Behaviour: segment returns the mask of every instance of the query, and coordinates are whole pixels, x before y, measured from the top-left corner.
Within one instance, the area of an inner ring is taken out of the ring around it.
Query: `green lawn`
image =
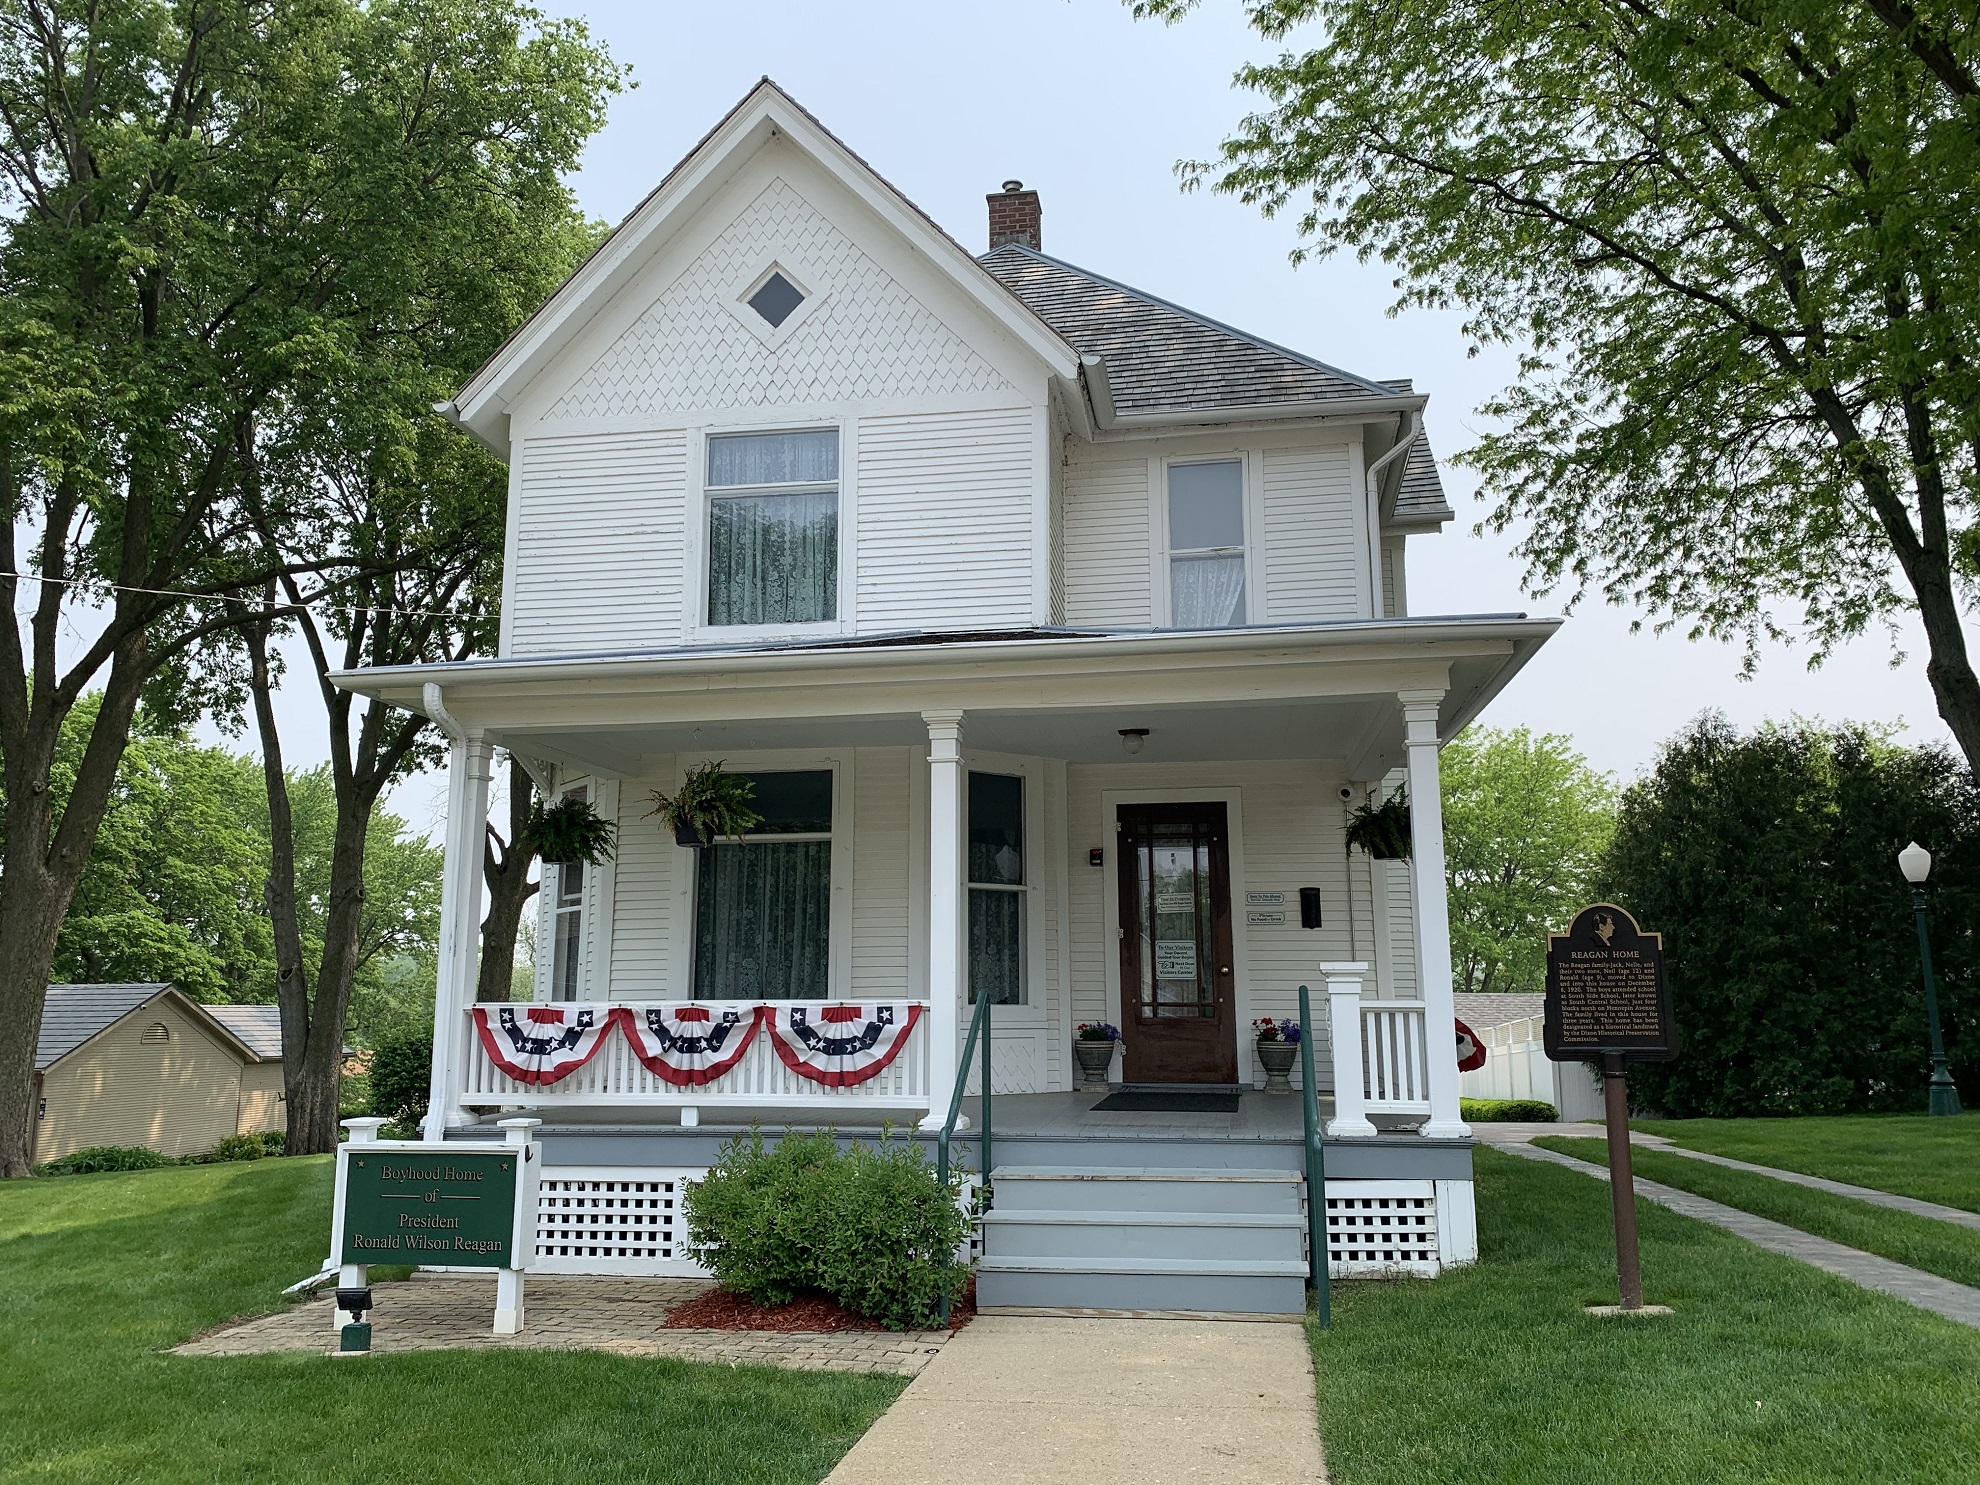
[[[1980,1110],[1954,1118],[1902,1115],[1743,1119],[1635,1120],[1634,1128],[1667,1137],[1687,1147],[1980,1212]]]
[[[1475,1154],[1483,1263],[1432,1282],[1336,1284],[1333,1330],[1313,1333],[1323,1430],[1333,1485],[1722,1485],[1732,1481],[1897,1485],[1970,1479],[1980,1443],[1980,1333],[1855,1286],[1648,1203],[1639,1203],[1647,1299],[1676,1306],[1674,1317],[1600,1321],[1583,1313],[1584,1304],[1616,1298],[1607,1188],[1577,1173],[1480,1148]]]
[[[1980,1231],[1788,1184],[1767,1176],[1751,1174],[1637,1146],[1631,1151],[1637,1175],[1965,1284],[1980,1286]],[[1547,1137],[1535,1143],[1598,1165],[1607,1165],[1606,1141]]]
[[[163,1350],[228,1317],[279,1308],[281,1286],[316,1269],[327,1244],[330,1162],[321,1157],[0,1184],[0,1481],[71,1482],[406,1482],[452,1485],[648,1482],[657,1485],[817,1482],[903,1388],[902,1379],[710,1366],[578,1352],[430,1352],[341,1361],[317,1355],[217,1359],[172,1357]]]

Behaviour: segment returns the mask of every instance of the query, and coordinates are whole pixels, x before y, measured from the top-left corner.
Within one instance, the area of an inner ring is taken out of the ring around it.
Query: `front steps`
[[[1305,1312],[1303,1177],[1295,1172],[1265,1169],[1037,1165],[998,1167],[993,1173],[995,1204],[983,1217],[983,1255],[978,1263],[977,1302],[983,1308],[1057,1308],[1292,1315]]]

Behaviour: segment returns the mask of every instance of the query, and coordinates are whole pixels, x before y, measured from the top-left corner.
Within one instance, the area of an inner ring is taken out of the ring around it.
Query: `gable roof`
[[[280,1006],[272,1004],[221,1004],[201,1006],[204,1010],[233,1034],[262,1060],[280,1060],[282,1053]]]
[[[49,985],[37,1044],[35,1066],[38,1072],[144,1004],[172,989],[168,983]]]
[[[249,1060],[265,1060],[266,1055],[212,1013],[214,1009],[199,1005],[167,982],[108,984],[61,984],[49,985],[36,1049],[35,1068],[39,1073],[133,1013],[166,996]],[[274,1055],[279,1056],[279,1030]]]
[[[1052,374],[1070,381],[1079,374],[1079,355],[1063,338],[1000,286],[974,257],[766,76],[693,148],[575,270],[567,281],[502,345],[453,400],[438,409],[505,458],[508,450],[507,414],[511,397],[562,350],[589,320],[588,306],[602,305],[636,276],[674,229],[725,183],[737,167],[773,139],[783,139],[830,173],[1033,354]]]
[[[1012,293],[1085,356],[1104,359],[1114,413],[1125,417],[1328,402],[1369,402],[1371,413],[1402,403],[1419,407],[1424,400],[1409,388],[1367,379],[1262,339],[1126,285],[1015,243],[1006,243],[978,260]]]

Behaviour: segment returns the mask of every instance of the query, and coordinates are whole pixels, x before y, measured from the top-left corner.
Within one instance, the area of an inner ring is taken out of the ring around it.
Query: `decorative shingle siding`
[[[1009,390],[1003,376],[785,180],[775,179],[570,387],[550,408],[549,419],[635,417],[662,411],[764,407]],[[751,332],[730,309],[759,265],[787,257],[806,280],[801,287],[824,300],[774,349]]]
[[[1032,499],[1037,459],[1032,410],[1016,408],[861,419],[858,430],[857,615],[861,631],[1023,626],[1032,623]]]
[[[1364,541],[1351,485],[1347,445],[1265,451],[1262,457],[1264,509],[1264,560],[1269,620],[1276,623],[1363,616],[1368,609],[1362,582]]]
[[[1145,455],[1115,458],[1092,457],[1076,460],[1064,471],[1065,623],[1143,628],[1153,624],[1153,575],[1151,553],[1149,463]]]
[[[684,522],[686,495],[686,436],[680,430],[530,438],[520,445],[521,469],[508,654],[518,655],[603,648],[636,648],[678,643],[682,635]]]

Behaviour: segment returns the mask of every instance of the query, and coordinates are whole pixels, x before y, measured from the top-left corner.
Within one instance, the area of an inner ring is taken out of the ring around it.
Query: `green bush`
[[[917,1143],[883,1140],[878,1149],[856,1142],[843,1152],[831,1133],[792,1134],[770,1147],[755,1130],[724,1145],[706,1177],[689,1189],[686,1200],[690,1248],[723,1287],[767,1305],[785,1304],[803,1292],[824,1293],[847,1309],[897,1330],[937,1324],[942,1297],[958,1298],[968,1275],[965,1267],[946,1261],[965,1237],[959,1177],[945,1191]]]
[[[385,1118],[402,1127],[417,1126],[424,1117],[429,1102],[432,1055],[431,1029],[386,1039],[374,1049],[369,1066],[370,1108],[372,1115]]]
[[[216,1161],[249,1161],[262,1159],[268,1152],[263,1137],[257,1133],[245,1133],[229,1136],[220,1141],[213,1152]]]
[[[174,1159],[144,1147],[103,1146],[81,1149],[59,1159],[36,1167],[37,1175],[66,1175],[144,1170],[177,1164]]]
[[[1560,1116],[1554,1105],[1540,1100],[1508,1099],[1483,1099],[1461,1098],[1460,1103],[1461,1118],[1467,1122],[1557,1122]]]

